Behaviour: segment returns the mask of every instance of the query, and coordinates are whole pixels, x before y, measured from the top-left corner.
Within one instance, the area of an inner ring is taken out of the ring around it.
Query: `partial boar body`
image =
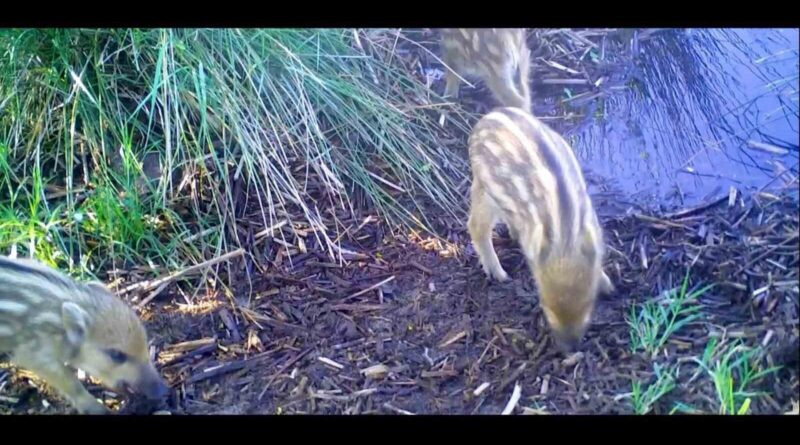
[[[90,394],[79,381],[73,368],[80,368],[118,392],[135,391],[155,400],[162,399],[168,390],[149,357],[146,332],[140,320],[128,306],[99,283],[79,283],[57,271],[37,262],[0,256],[0,354],[9,354],[11,363],[35,373],[69,400],[81,413],[104,414],[110,411]]]
[[[571,350],[577,346],[589,324],[598,293],[611,293],[615,289],[602,268],[605,249],[602,230],[587,191],[581,169],[568,143],[558,134],[524,110],[517,108],[500,108],[486,115],[475,125],[469,140],[469,154],[473,180],[471,190],[471,205],[468,227],[477,254],[485,272],[499,281],[506,281],[509,277],[500,264],[491,242],[492,229],[497,222],[505,222],[511,235],[519,243],[538,286],[541,306],[558,344],[562,349]]]
[[[527,46],[524,29],[490,29],[441,29],[441,37],[443,58],[446,65],[450,68],[446,73],[445,97],[457,97],[461,80],[452,70],[465,78],[473,77],[484,81],[501,106],[518,107],[527,110],[531,110],[531,96],[529,84],[529,75],[530,51]]]

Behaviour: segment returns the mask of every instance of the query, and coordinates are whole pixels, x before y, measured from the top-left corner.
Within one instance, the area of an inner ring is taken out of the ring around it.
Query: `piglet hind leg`
[[[445,98],[454,100],[458,98],[459,94],[460,84],[461,82],[457,74],[447,68],[445,75],[445,87],[443,95]]]
[[[449,69],[446,70],[445,79],[446,83],[443,98],[448,101],[453,101],[457,99],[460,85],[460,80],[456,74]],[[444,126],[449,114],[446,108],[444,109],[440,116],[439,123],[443,128]]]
[[[471,197],[472,201],[468,223],[468,229],[478,258],[484,271],[488,276],[492,277],[501,282],[507,281],[509,277],[502,267],[497,256],[492,244],[491,236],[495,218],[492,214],[492,206],[487,196],[480,186],[473,185],[471,192]]]

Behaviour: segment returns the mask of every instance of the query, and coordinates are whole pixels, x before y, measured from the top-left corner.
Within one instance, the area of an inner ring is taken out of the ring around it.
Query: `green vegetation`
[[[777,371],[780,367],[772,367],[761,370],[759,364],[763,356],[763,351],[759,348],[745,346],[741,341],[734,341],[724,347],[712,338],[707,345],[704,357],[695,360],[713,381],[719,403],[719,414],[747,414],[752,398],[764,393],[749,389],[762,378],[771,373]]]
[[[259,30],[211,29],[207,30],[57,29],[49,30],[3,30],[0,39],[0,252],[8,253],[14,245],[19,252],[82,275],[131,263],[180,268],[233,250],[242,244],[242,229],[251,222],[268,227],[285,220],[311,229],[320,247],[336,256],[338,236],[348,227],[340,215],[370,205],[390,222],[402,227],[431,228],[417,200],[424,199],[446,213],[462,216],[462,198],[456,189],[466,170],[460,156],[453,156],[441,141],[454,138],[437,125],[439,112],[428,104],[439,102],[421,80],[412,76],[395,50],[397,37],[387,30],[291,29]],[[449,122],[463,134],[468,126],[464,115],[450,112]]]
[[[631,347],[634,353],[639,350],[643,350],[654,358],[667,342],[670,336],[687,324],[701,317],[700,311],[701,307],[696,303],[698,298],[712,288],[713,284],[699,288],[695,286],[692,290],[688,290],[689,274],[688,269],[681,286],[665,293],[664,298],[654,301],[645,302],[638,307],[632,306],[627,321],[630,327]]]
[[[633,380],[630,398],[634,413],[643,414],[650,412],[657,401],[675,388],[679,373],[679,367],[659,364],[656,360],[671,336],[687,324],[700,318],[702,308],[697,301],[699,297],[713,288],[714,284],[703,286],[697,285],[688,290],[689,276],[688,270],[680,287],[668,291],[662,299],[648,302],[632,307],[627,320],[630,330],[632,353],[643,350],[653,361],[655,381],[645,387],[641,381]],[[759,348],[747,347],[739,340],[723,344],[712,336],[704,349],[702,357],[692,359],[699,367],[696,374],[687,381],[691,382],[703,374],[707,375],[713,383],[719,406],[718,413],[723,414],[747,414],[753,397],[763,394],[750,388],[761,379],[779,368],[773,367],[762,370],[760,365],[764,352]],[[702,412],[690,406],[677,402],[669,413],[695,414]]]
[[[656,380],[645,388],[642,387],[642,383],[637,380],[632,381],[631,403],[635,414],[643,415],[649,413],[652,409],[653,405],[661,398],[675,388],[676,373],[676,369],[669,368],[665,369],[656,363],[654,365],[654,372]]]

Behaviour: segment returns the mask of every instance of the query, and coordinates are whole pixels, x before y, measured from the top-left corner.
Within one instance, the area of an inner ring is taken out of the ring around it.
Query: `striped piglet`
[[[134,391],[156,400],[164,398],[168,389],[150,360],[145,329],[133,311],[101,283],[79,283],[57,271],[34,261],[0,256],[0,354],[10,354],[11,363],[35,373],[63,395],[83,414],[104,414],[110,411],[89,393],[77,377],[73,368],[80,368],[116,391]]]
[[[446,71],[444,97],[457,97],[461,80],[458,75],[477,78],[484,81],[500,105],[518,107],[529,111],[531,107],[531,96],[529,84],[529,68],[530,51],[527,46],[524,29],[503,28],[495,29],[441,29],[442,50],[444,62],[450,69]]]
[[[603,234],[586,188],[581,169],[568,143],[559,135],[525,110],[517,108],[499,108],[484,116],[474,127],[469,140],[469,154],[472,173],[471,204],[468,228],[479,260],[485,272],[499,281],[506,281],[509,277],[500,264],[491,241],[492,229],[497,222],[503,222],[508,226],[510,235],[518,241],[537,284],[541,306],[557,343],[562,349],[571,350],[577,347],[590,322],[598,293],[611,293],[615,289],[602,267],[604,248]]]

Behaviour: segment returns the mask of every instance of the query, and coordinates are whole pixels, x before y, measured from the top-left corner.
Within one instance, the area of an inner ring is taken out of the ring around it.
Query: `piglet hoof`
[[[500,283],[509,281],[509,277],[507,273],[501,268],[497,270],[490,274],[492,278],[493,278]]]

